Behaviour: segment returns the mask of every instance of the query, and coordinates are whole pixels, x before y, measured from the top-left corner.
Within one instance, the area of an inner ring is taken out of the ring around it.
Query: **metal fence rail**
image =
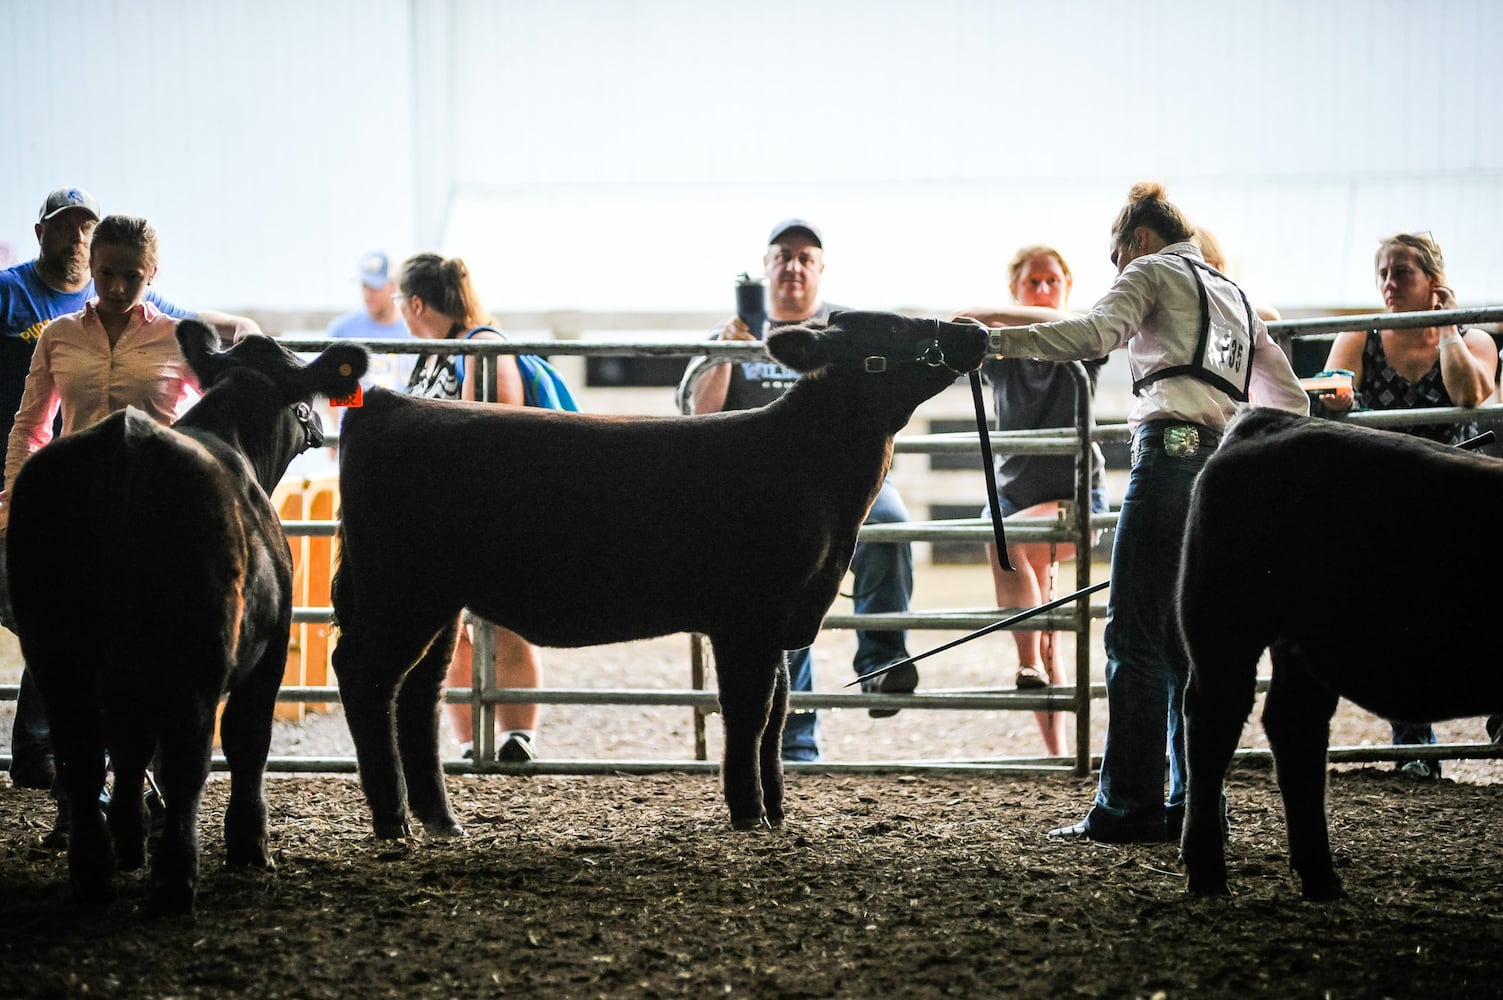
[[[446,690],[447,701],[476,705],[476,761],[446,761],[450,772],[509,772],[577,774],[715,770],[719,765],[706,760],[702,719],[719,707],[715,693],[704,688],[709,653],[700,636],[691,638],[691,688],[683,690],[588,689],[496,689],[487,625],[478,623],[473,687]],[[1104,684],[1091,682],[1090,628],[1106,616],[1106,604],[1081,600],[1076,608],[1042,614],[1022,625],[1030,630],[1071,631],[1077,635],[1076,682],[1039,692],[944,690],[877,696],[853,693],[792,693],[790,703],[797,708],[870,708],[880,699],[882,707],[944,710],[1071,711],[1077,716],[1075,757],[1027,757],[966,761],[829,762],[789,765],[794,770],[867,771],[927,770],[969,773],[1000,771],[1085,774],[1100,761],[1090,753],[1090,705],[1104,696]],[[696,759],[672,761],[536,761],[525,764],[503,764],[487,759],[496,705],[509,703],[683,706],[696,712]],[[1076,491],[1069,515],[1061,518],[1008,518],[1009,537],[1016,541],[1073,543],[1081,553],[1090,552],[1092,533],[1116,526],[1116,513],[1089,513],[1089,442],[1122,442],[1130,439],[1126,424],[1102,425],[1088,436],[1091,415],[1086,391],[1076,393],[1081,405],[1074,429],[989,433],[992,450],[1076,456]],[[577,341],[548,339],[496,341],[356,341],[381,354],[462,353],[485,358],[520,353],[635,357],[706,356],[719,360],[764,358],[762,344],[709,341]],[[1286,346],[1295,339],[1328,339],[1339,331],[1420,326],[1449,322],[1503,323],[1503,306],[1427,313],[1358,315],[1271,323],[1268,328]],[[830,614],[823,629],[976,630],[1024,609],[982,607],[876,615]],[[991,525],[984,517],[862,526],[861,541],[991,541]],[[1503,425],[1503,406],[1495,403],[1476,409],[1452,408],[1351,414],[1350,421],[1376,427],[1475,420]],[[981,455],[975,432],[900,435],[894,447],[900,454]],[[1497,758],[1503,748],[1489,744],[1443,744],[1404,748],[1403,758]],[[355,773],[354,758],[278,757],[268,762],[270,770]],[[336,687],[288,685],[279,693],[279,701],[308,703],[338,703]],[[283,526],[289,537],[331,537],[337,521],[288,519]],[[1330,760],[1399,760],[1390,747],[1332,748]],[[295,623],[330,622],[332,609],[325,607],[295,608]],[[328,339],[283,337],[282,342],[296,351],[317,351],[335,342]],[[1091,559],[1076,559],[1076,590],[1090,586]],[[0,684],[0,699],[15,699],[18,686]],[[1072,365],[1079,388],[1086,387],[1083,367]],[[1268,751],[1243,749],[1238,756],[1265,757]],[[325,443],[337,447],[337,435]]]

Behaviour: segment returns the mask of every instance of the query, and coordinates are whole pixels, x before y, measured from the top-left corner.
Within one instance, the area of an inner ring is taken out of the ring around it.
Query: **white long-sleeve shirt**
[[[1184,254],[1203,260],[1199,248],[1190,243],[1176,243],[1130,262],[1098,303],[1084,316],[1040,324],[1004,334],[1002,354],[1058,361],[1096,359],[1125,344],[1134,384],[1152,372],[1193,359],[1201,333],[1199,287]],[[1160,418],[1183,420],[1222,430],[1242,404],[1222,390],[1197,377],[1186,374],[1163,378],[1142,386],[1127,421],[1131,427]],[[1253,315],[1253,362],[1250,392],[1254,403],[1304,414],[1309,413],[1309,397],[1300,386],[1287,357],[1269,335],[1263,320]]]

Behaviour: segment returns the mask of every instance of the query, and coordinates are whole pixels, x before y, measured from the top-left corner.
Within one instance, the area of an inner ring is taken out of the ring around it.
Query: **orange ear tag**
[[[346,407],[357,408],[363,406],[363,387],[357,384],[355,391],[351,394],[347,396],[337,397],[330,397],[329,400],[331,407]]]

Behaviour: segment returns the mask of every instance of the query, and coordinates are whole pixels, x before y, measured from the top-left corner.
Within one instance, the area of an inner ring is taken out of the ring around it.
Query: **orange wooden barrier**
[[[293,536],[289,538],[294,567],[293,590],[293,607],[327,607],[331,604],[330,592],[335,540],[328,537]],[[283,685],[325,686],[333,683],[330,656],[330,624],[326,622],[293,624]],[[272,502],[283,520],[333,520],[337,506],[337,478],[285,481],[273,492]],[[328,703],[278,702],[276,718],[301,722],[307,711],[328,711]]]

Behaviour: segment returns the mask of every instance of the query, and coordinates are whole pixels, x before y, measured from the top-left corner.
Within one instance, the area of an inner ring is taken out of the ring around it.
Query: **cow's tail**
[[[1235,470],[1213,459],[1197,479],[1189,510],[1184,540],[1178,591],[1179,624],[1191,662],[1192,685],[1209,679],[1237,704],[1245,700],[1250,710],[1256,682],[1256,667],[1267,640],[1258,613],[1263,607],[1254,594],[1259,586],[1248,564],[1246,528],[1249,522],[1245,507],[1246,485]]]

